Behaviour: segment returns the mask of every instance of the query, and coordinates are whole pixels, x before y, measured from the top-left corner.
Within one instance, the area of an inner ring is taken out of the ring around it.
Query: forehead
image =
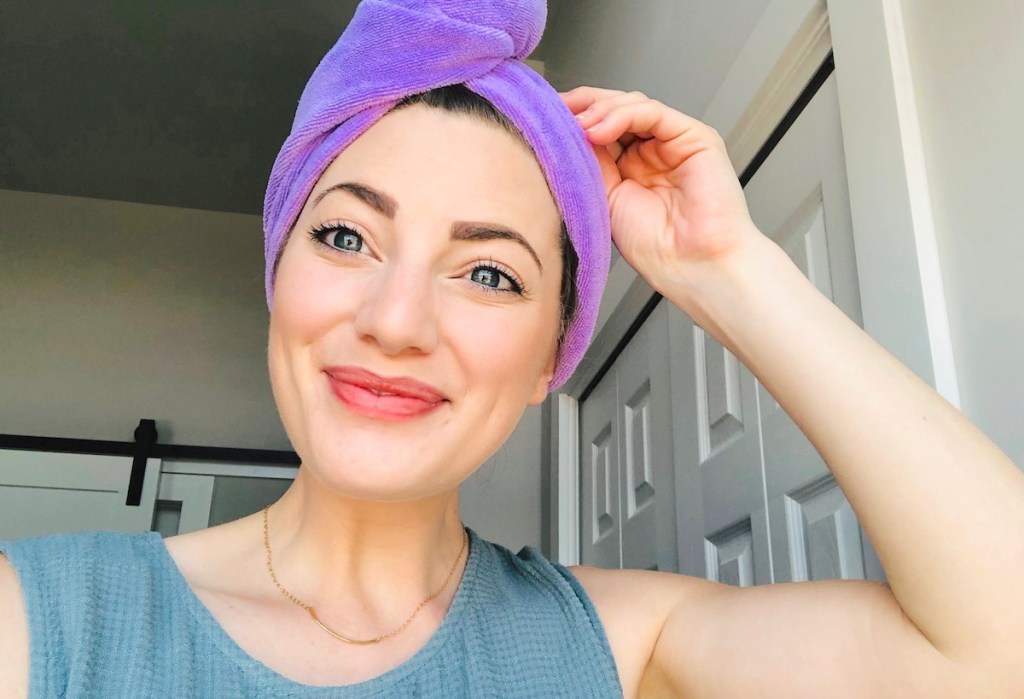
[[[495,217],[513,219],[507,223],[529,224],[531,228],[557,231],[560,226],[560,215],[537,160],[525,144],[499,126],[474,116],[453,113],[421,105],[412,105],[385,115],[338,155],[314,186],[310,200],[339,181],[356,180],[387,193],[398,202],[398,215],[413,212],[418,216],[432,215],[453,220]]]

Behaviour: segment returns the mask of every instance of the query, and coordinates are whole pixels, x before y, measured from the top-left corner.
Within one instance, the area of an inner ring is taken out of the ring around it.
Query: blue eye
[[[359,252],[362,248],[364,244],[361,236],[353,231],[349,230],[339,230],[334,239],[334,245],[340,249],[352,252]]]
[[[519,294],[524,292],[523,286],[518,281],[511,272],[499,268],[492,263],[487,265],[481,265],[474,267],[469,276],[470,280],[488,290],[499,292],[509,292]]]
[[[496,270],[483,267],[477,267],[471,274],[471,279],[475,282],[493,288],[498,288],[501,281],[501,276]]]
[[[311,237],[318,242],[332,249],[353,253],[363,252],[365,245],[362,235],[346,225],[336,223],[334,224],[323,224],[310,231]]]

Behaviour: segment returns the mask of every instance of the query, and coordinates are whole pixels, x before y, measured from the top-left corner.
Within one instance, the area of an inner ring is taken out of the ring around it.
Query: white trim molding
[[[558,540],[557,561],[564,565],[576,565],[580,563],[579,479],[580,450],[579,439],[579,403],[573,396],[559,393],[556,397],[556,410],[558,449],[557,469],[558,487],[558,510],[557,514]]]
[[[735,169],[739,173],[747,167],[832,50],[828,11],[825,0],[778,0],[769,5],[701,119],[721,132]]]
[[[864,327],[878,341],[953,404],[959,407],[959,394],[921,138],[899,2],[895,0],[832,0],[829,4],[846,163],[859,278]]]

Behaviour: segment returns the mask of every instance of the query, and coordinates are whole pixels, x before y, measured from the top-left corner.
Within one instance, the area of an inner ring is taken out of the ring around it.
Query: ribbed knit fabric
[[[30,697],[345,697],[622,697],[622,691],[607,639],[588,595],[566,568],[546,560],[536,548],[526,546],[517,554],[480,538],[470,529],[470,552],[463,578],[443,623],[423,648],[401,665],[373,679],[344,687],[313,687],[291,681],[250,656],[231,639],[189,587],[157,533],[85,533],[0,542],[0,548],[13,564],[24,593],[30,632]]]

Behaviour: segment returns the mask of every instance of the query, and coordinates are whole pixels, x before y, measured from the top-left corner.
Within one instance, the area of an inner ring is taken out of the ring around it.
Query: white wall
[[[290,450],[272,399],[265,363],[267,315],[262,286],[262,232],[258,216],[213,212],[83,198],[0,190],[0,432],[5,433],[129,441],[139,418],[156,418],[161,441],[186,444]]]
[[[957,0],[902,0],[903,12],[947,301],[963,410],[1019,464],[1024,466],[1024,367],[1020,352],[1024,344],[1024,171],[1024,82],[1024,3],[1014,0],[968,3]]]

